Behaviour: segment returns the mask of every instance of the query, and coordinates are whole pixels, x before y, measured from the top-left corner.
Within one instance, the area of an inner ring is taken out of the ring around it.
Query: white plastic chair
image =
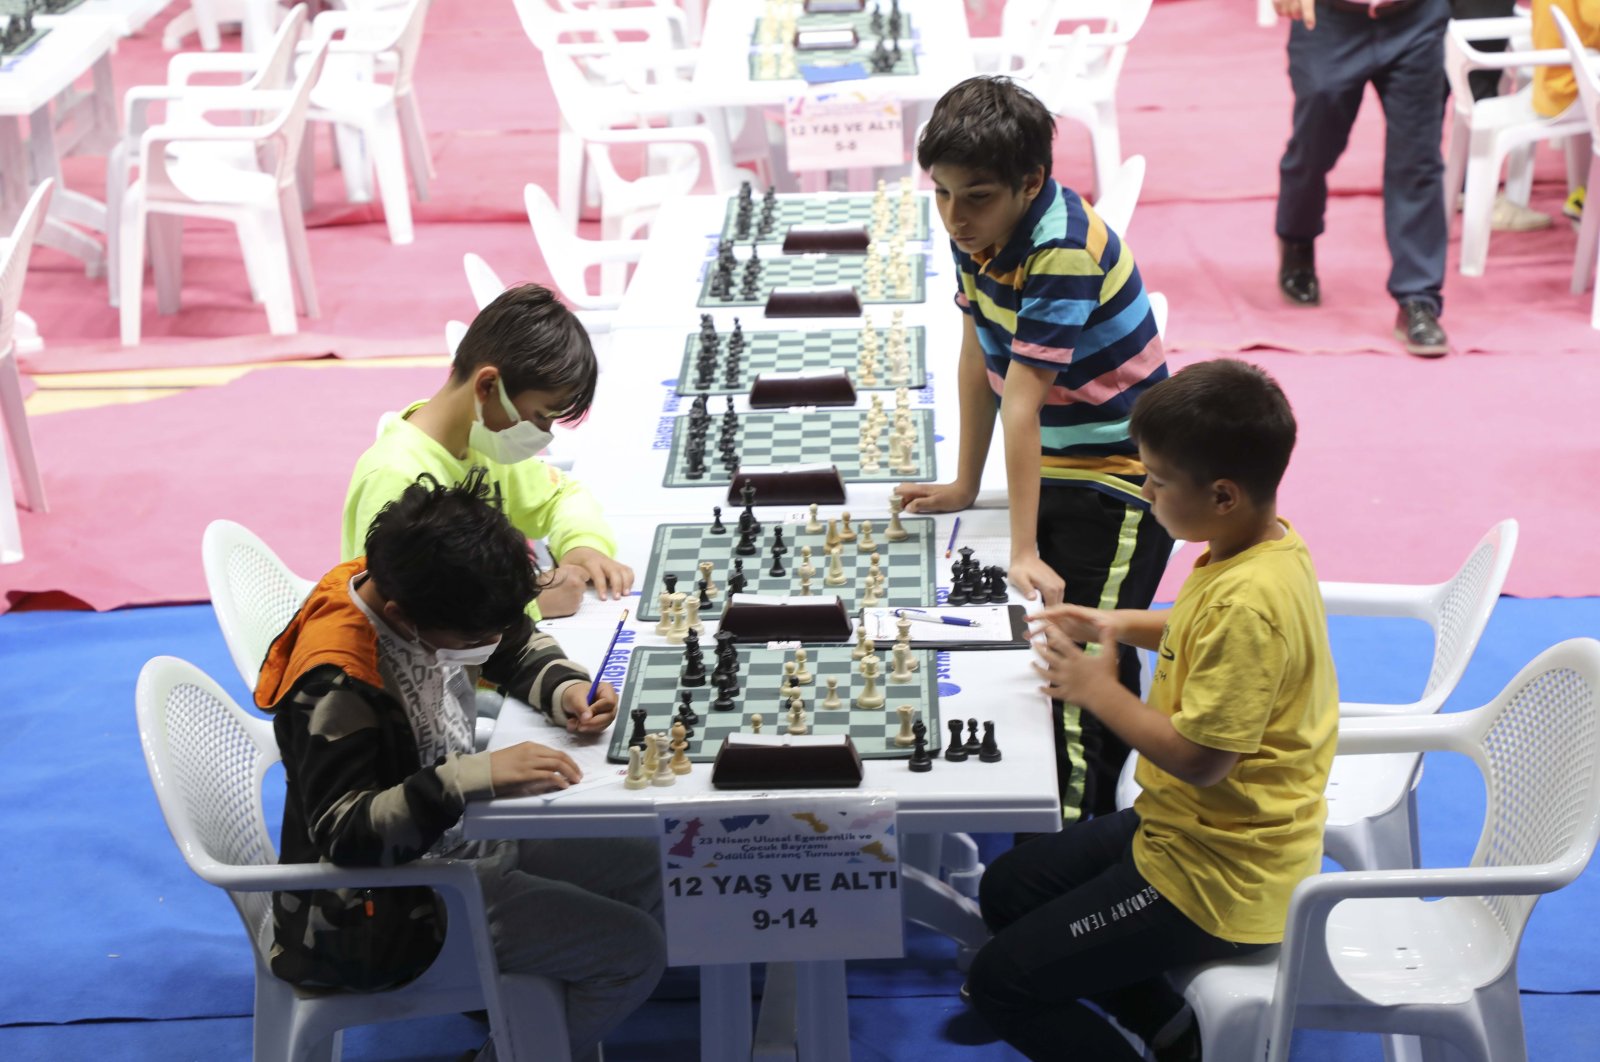
[[[1344,720],[1339,738],[1340,758],[1446,751],[1469,756],[1484,775],[1487,794],[1484,828],[1468,867],[1347,872],[1314,876],[1299,884],[1291,901],[1283,943],[1241,961],[1210,964],[1171,977],[1196,1011],[1205,1044],[1230,1044],[1231,1057],[1286,1062],[1294,1027],[1376,1032],[1395,1037],[1423,1036],[1424,1057],[1479,1062],[1527,1062],[1517,976],[1517,948],[1538,896],[1565,887],[1581,873],[1593,854],[1600,826],[1600,641],[1573,638],[1540,654],[1488,705],[1471,711],[1418,717]],[[1389,1048],[1410,1051],[1408,1039]]]
[[[1265,29],[1276,25],[1278,21],[1278,16],[1272,0],[1257,0],[1257,24]]]
[[[273,640],[286,628],[315,584],[291,571],[259,537],[235,521],[220,519],[209,523],[202,538],[202,558],[204,573],[214,612],[231,657],[247,688],[254,690],[261,665]]]
[[[1458,686],[1493,611],[1514,555],[1518,536],[1518,522],[1508,519],[1495,526],[1481,539],[1452,578],[1439,584],[1406,585],[1323,582],[1321,587],[1327,614],[1407,618],[1427,622],[1434,636],[1434,650],[1421,696],[1414,701],[1388,704],[1345,702],[1340,705],[1341,720],[1371,716],[1404,717],[1436,714]],[[1401,754],[1392,756],[1335,757],[1326,792],[1328,807],[1324,844],[1326,855],[1351,871],[1414,867],[1417,863],[1415,788],[1421,772],[1421,756]],[[1130,756],[1118,783],[1118,806],[1129,807],[1139,791],[1133,777],[1135,756]]]
[[[432,165],[412,80],[430,0],[411,0],[403,9],[361,9],[323,12],[312,22],[313,47],[328,41],[332,60],[313,92],[309,120],[334,124],[344,134],[339,141],[341,164],[354,179],[352,189],[364,188],[364,176],[375,175],[392,244],[405,245],[414,241],[408,173],[420,200],[427,200]],[[375,78],[386,66],[392,70],[392,81],[382,82]],[[302,171],[302,188],[309,197],[312,183]],[[300,162],[308,170],[313,158],[308,152]]]
[[[1489,39],[1504,39],[1527,33],[1529,22],[1522,17],[1450,20],[1445,39],[1445,68],[1451,91],[1451,129],[1444,184],[1448,209],[1462,192],[1460,273],[1470,276],[1482,276],[1488,252],[1494,203],[1499,187],[1501,166],[1510,158],[1505,191],[1509,200],[1526,206],[1531,192],[1533,173],[1532,149],[1538,142],[1585,135],[1589,125],[1578,107],[1553,118],[1543,118],[1533,111],[1531,85],[1506,94],[1474,101],[1467,76],[1476,69],[1508,70],[1536,65],[1569,64],[1567,49],[1522,50],[1491,53],[1478,50],[1471,42]]]
[[[192,665],[172,657],[156,657],[142,668],[136,691],[138,725],[148,770],[169,830],[190,868],[205,881],[228,891],[254,948],[256,984],[253,1056],[258,1062],[338,1060],[343,1029],[356,1025],[486,1009],[501,1059],[568,1059],[563,986],[549,979],[498,972],[480,888],[471,865],[452,859],[428,859],[390,868],[343,868],[329,863],[280,865],[264,820],[260,794],[265,771],[280,758],[271,724],[244,712],[214,681]],[[427,886],[437,891],[447,908],[447,935],[441,954],[419,978],[397,989],[370,993],[301,990],[273,976],[266,960],[273,940],[270,895],[272,891]]]
[[[525,203],[536,242],[557,286],[568,303],[578,310],[580,318],[591,332],[609,332],[610,315],[621,304],[622,292],[603,283],[600,292],[591,292],[585,278],[588,269],[610,263],[637,263],[647,241],[581,239],[568,228],[555,204],[544,190],[530,182],[525,188]]]
[[[108,154],[106,214],[108,285],[111,306],[120,305],[120,233],[124,194],[141,159],[140,138],[151,123],[150,113],[156,105],[165,105],[165,121],[204,124],[203,107],[216,85],[193,83],[197,77],[232,74],[241,77],[240,85],[222,87],[252,90],[282,90],[291,86],[295,49],[307,17],[305,4],[298,4],[288,12],[262,52],[184,52],[170,59],[165,85],[143,85],[130,88],[124,96],[124,133]],[[231,152],[218,143],[198,145],[201,154],[224,155],[235,165],[247,169],[257,165],[255,145],[240,143]],[[175,145],[169,153],[174,159],[196,150],[196,145]]]
[[[1109,228],[1121,237],[1125,237],[1138,201],[1146,171],[1146,162],[1143,155],[1134,155],[1123,161],[1110,181],[1099,190],[1099,196],[1094,202],[1094,208]]]
[[[1155,322],[1159,337],[1165,340],[1169,309],[1167,297],[1163,294],[1158,292],[1148,292],[1147,296]]]
[[[451,320],[446,322],[444,329],[447,352],[453,358],[460,343],[468,329],[468,325],[458,320]]]
[[[15,457],[29,510],[42,513],[49,510],[27,419],[16,358],[15,321],[33,245],[47,212],[55,181],[46,178],[33,191],[14,228],[0,250],[0,419],[4,419],[12,453]],[[4,453],[0,451],[0,564],[23,560],[20,525],[15,510],[15,489],[11,481],[10,465]]]
[[[255,41],[265,37],[271,28],[265,22],[271,18],[277,0],[189,0],[189,10],[177,13],[164,29],[161,43],[165,51],[177,51],[190,33],[197,34],[202,50],[215,53],[221,46],[221,25],[234,22],[240,25],[246,51],[254,50]]]
[[[971,44],[975,68],[982,73],[1001,74],[1024,80],[1033,76],[1050,45],[1055,26],[1044,24],[1045,18],[1054,5],[1054,0],[1006,0],[1001,13],[1000,34],[995,37],[972,37]]]
[[[1570,54],[1574,57],[1573,70],[1579,93],[1579,105],[1588,124],[1591,148],[1585,183],[1589,189],[1595,189],[1600,178],[1600,74],[1599,59],[1585,50],[1565,12],[1552,4],[1550,11]],[[1600,264],[1600,209],[1584,209],[1574,259],[1572,293],[1581,295],[1594,280]],[[1600,331],[1600,284],[1597,284],[1591,312],[1591,327]]]
[[[129,346],[139,342],[145,235],[148,226],[161,311],[169,313],[178,309],[181,287],[181,218],[186,215],[224,220],[235,224],[252,286],[266,307],[270,332],[289,335],[297,330],[294,296],[297,290],[307,317],[319,314],[295,174],[312,86],[320,75],[327,51],[319,46],[291,90],[211,89],[203,102],[186,104],[196,113],[224,110],[274,117],[257,125],[213,126],[190,122],[170,122],[147,129],[140,137],[141,176],[125,193],[120,224],[119,272],[122,343]],[[239,165],[228,150],[212,154],[198,149],[205,145],[252,146],[257,156],[271,161],[258,168]],[[168,149],[180,145],[184,148],[175,158]]]
[[[507,286],[481,256],[468,252],[463,257],[463,264],[470,290],[477,308],[481,310],[506,290]]]

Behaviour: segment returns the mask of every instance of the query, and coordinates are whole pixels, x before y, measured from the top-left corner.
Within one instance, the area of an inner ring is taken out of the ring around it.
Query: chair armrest
[[[1358,583],[1324,581],[1319,583],[1326,613],[1330,615],[1380,616],[1425,619],[1429,616],[1429,606],[1439,587],[1432,585]]]
[[[1531,17],[1514,15],[1507,17],[1450,20],[1449,31],[1464,41],[1499,39],[1530,33]]]
[[[1462,48],[1473,69],[1509,69],[1527,66],[1552,65],[1570,65],[1572,61],[1570,53],[1565,48],[1527,51],[1511,51],[1494,53],[1481,51],[1463,43]]]
[[[1479,746],[1477,738],[1480,708],[1473,711],[1384,717],[1362,717],[1340,716],[1336,755],[1364,755],[1450,751],[1471,755]]]
[[[467,889],[477,889],[477,877],[469,862],[453,859],[426,859],[392,867],[342,867],[324,863],[310,864],[229,865],[212,861],[192,862],[191,866],[199,876],[211,884],[236,892],[423,886],[448,889],[470,895]]]
[[[169,62],[167,84],[174,86],[185,86],[193,75],[215,73],[236,73],[248,76],[254,74],[260,69],[262,58],[258,53],[231,52],[227,53],[186,52],[175,55]]]
[[[142,85],[129,88],[124,96],[124,115],[122,129],[127,139],[136,139],[148,125],[148,113],[152,105],[163,102],[171,102],[183,99],[193,89],[170,85]]]

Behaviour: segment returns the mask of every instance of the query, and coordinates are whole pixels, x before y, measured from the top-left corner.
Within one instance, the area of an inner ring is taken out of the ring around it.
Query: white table
[[[0,226],[9,231],[35,185],[50,177],[58,182],[39,241],[82,259],[89,276],[99,275],[105,255],[100,243],[68,222],[105,232],[105,204],[62,185],[60,159],[86,137],[100,143],[116,130],[115,97],[109,55],[119,35],[113,20],[73,14],[38,17],[35,24],[50,30],[31,50],[0,65]],[[70,90],[75,81],[92,70],[94,86],[75,129],[63,136],[57,125],[51,104]],[[20,121],[28,119],[28,140],[25,152]]]

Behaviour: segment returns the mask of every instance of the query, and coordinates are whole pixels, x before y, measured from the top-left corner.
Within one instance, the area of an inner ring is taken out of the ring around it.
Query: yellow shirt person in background
[[[1565,46],[1550,11],[1551,7],[1559,7],[1568,18],[1587,49],[1600,48],[1600,0],[1531,0],[1532,45],[1536,49],[1559,49]],[[1533,108],[1542,117],[1558,116],[1576,101],[1578,94],[1574,71],[1568,65],[1543,65],[1534,67],[1533,84]]]
[[[1134,1061],[1143,1057],[1100,1012],[1140,1038],[1157,1062],[1197,1062],[1203,1056],[1197,1023],[1162,975],[1170,969],[1242,954],[1281,940],[1289,899],[1297,883],[1319,869],[1326,807],[1323,794],[1337,740],[1338,693],[1317,577],[1304,541],[1276,512],[1276,493],[1294,445],[1297,425],[1281,388],[1262,371],[1241,361],[1221,359],[1191,366],[1149,389],[1134,406],[1130,427],[1148,474],[1144,490],[1154,516],[1173,537],[1209,543],[1170,612],[1092,609],[1069,605],[1043,610],[1035,642],[1046,693],[1091,713],[1142,755],[1136,776],[1144,789],[1134,807],[1031,839],[999,857],[982,878],[979,905],[994,936],[972,962],[965,994],[998,1034],[1030,1059],[1085,1058]],[[1122,644],[1159,652],[1148,706],[1118,683],[1113,652],[1079,649],[1077,643]]]

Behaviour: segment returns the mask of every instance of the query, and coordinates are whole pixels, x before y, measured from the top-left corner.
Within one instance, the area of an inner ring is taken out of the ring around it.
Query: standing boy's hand
[[[1118,655],[1113,648],[1116,643],[1114,631],[1103,625],[1094,630],[1090,641],[1101,643],[1101,651],[1091,654],[1080,648],[1066,632],[1053,623],[1047,623],[1034,635],[1033,644],[1040,661],[1032,666],[1046,682],[1041,691],[1053,699],[1072,703],[1092,709],[1109,690],[1122,690],[1117,672]]]
[[[531,742],[522,743],[490,753],[491,784],[496,796],[511,796],[528,795],[564,789],[582,779],[582,772],[574,761],[563,752]]]
[[[561,565],[582,572],[584,578],[594,585],[600,600],[620,599],[631,589],[634,581],[634,572],[630,567],[590,547],[575,547],[566,551],[559,560]]]
[[[612,683],[601,681],[596,689],[594,701],[587,700],[587,689],[579,682],[566,687],[562,695],[562,708],[566,716],[567,729],[573,733],[591,734],[604,732],[614,721],[618,707],[618,698]]]
[[[1010,582],[1030,601],[1041,597],[1043,605],[1050,606],[1060,605],[1064,596],[1064,580],[1034,552],[1025,555],[1013,554],[1008,574]]]
[[[1115,631],[1115,626],[1110,616],[1102,610],[1075,604],[1062,604],[1028,615],[1028,620],[1040,627],[1052,625],[1058,627],[1073,641],[1081,643],[1098,641],[1103,631]],[[1120,641],[1120,636],[1113,633],[1116,640]]]
[[[902,483],[895,489],[905,503],[905,513],[940,513],[958,511],[969,508],[977,498],[978,490],[975,485],[969,486],[958,481],[944,484],[914,483]]]

